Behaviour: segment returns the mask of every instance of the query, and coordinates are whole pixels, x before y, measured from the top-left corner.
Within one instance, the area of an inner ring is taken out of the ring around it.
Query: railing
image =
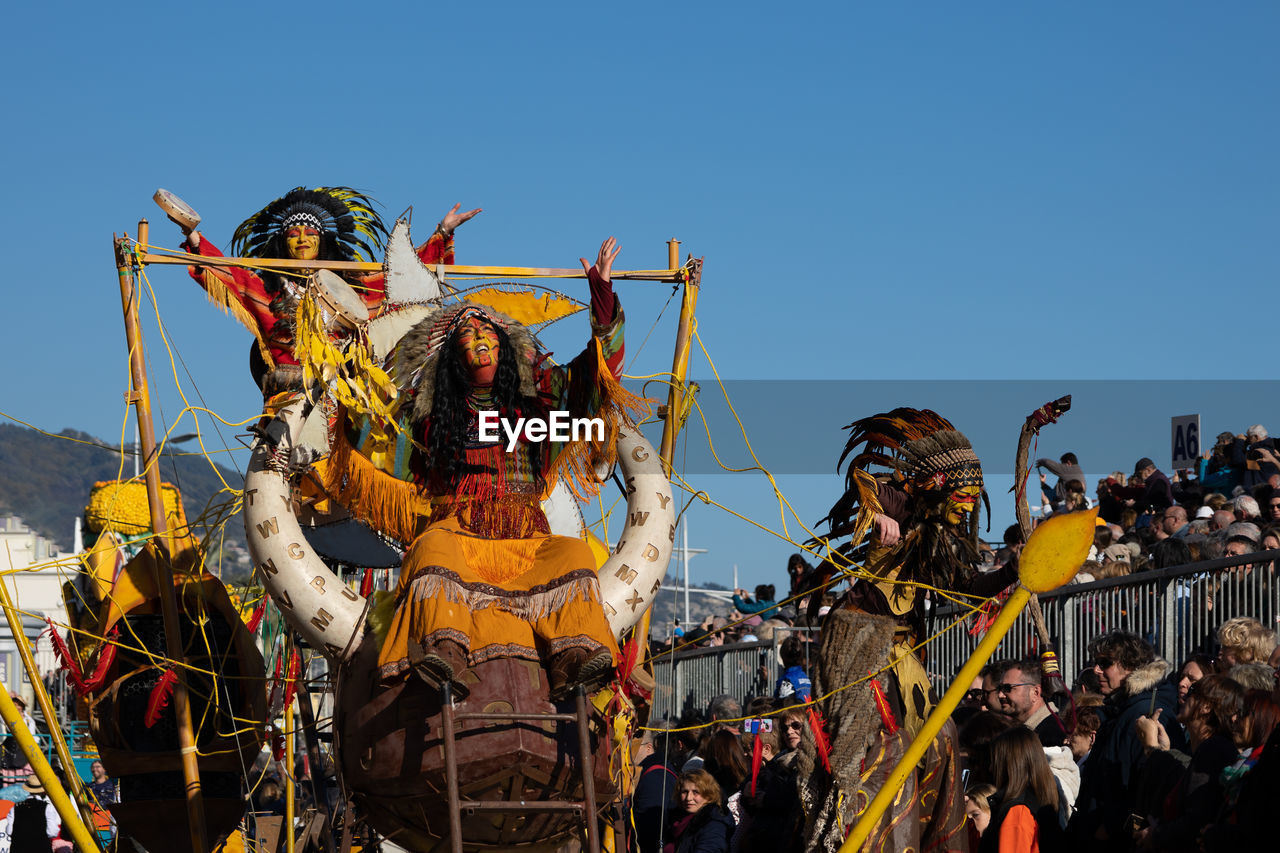
[[[1070,585],[1040,596],[1041,607],[1050,636],[1054,639],[1063,675],[1070,685],[1088,661],[1088,643],[1110,630],[1122,629],[1136,633],[1154,645],[1157,654],[1176,666],[1194,651],[1211,651],[1218,626],[1235,616],[1251,616],[1274,630],[1280,617],[1280,589],[1273,560],[1280,558],[1280,551],[1268,551],[1146,572],[1084,584]],[[969,633],[972,617],[929,644],[926,667],[937,684],[945,686],[975,648],[979,638]],[[1039,646],[1029,613],[1024,612],[996,650],[994,658],[1015,658],[1035,654]],[[939,630],[963,613],[958,607],[940,608],[934,630]]]
[[[1176,666],[1194,651],[1211,649],[1217,628],[1230,617],[1251,616],[1274,630],[1280,625],[1280,585],[1273,560],[1280,559],[1280,550],[1220,559],[1083,584],[1073,584],[1039,596],[1044,619],[1055,642],[1063,675],[1070,685],[1088,661],[1088,643],[1098,636],[1116,628],[1131,631],[1150,641],[1158,654]],[[741,700],[754,696],[771,696],[781,669],[775,641],[692,649],[658,657],[654,669],[656,683],[651,720],[673,722],[688,712],[704,712],[711,698],[725,694]],[[925,665],[938,688],[944,688],[975,648],[980,638],[969,633],[974,617],[961,618],[966,611],[952,606],[941,608],[932,623],[935,631],[961,620],[926,647]],[[993,658],[1015,658],[1036,654],[1039,644],[1028,612],[1023,613],[998,647]]]

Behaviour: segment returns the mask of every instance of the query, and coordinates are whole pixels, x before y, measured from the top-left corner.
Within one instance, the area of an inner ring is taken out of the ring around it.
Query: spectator
[[[1229,526],[1236,521],[1234,511],[1220,508],[1215,510],[1209,521],[1209,527],[1211,532],[1215,532],[1220,530],[1224,530]]]
[[[13,807],[0,825],[0,835],[8,839],[13,853],[53,853],[52,840],[58,836],[61,830],[61,820],[54,806],[49,802],[43,785],[35,774],[31,774],[27,779],[23,787],[28,797]]]
[[[1152,816],[1151,826],[1140,831],[1134,836],[1138,846],[1167,851],[1197,851],[1199,833],[1214,820],[1224,800],[1220,780],[1222,771],[1236,760],[1237,752],[1234,740],[1235,724],[1243,708],[1243,689],[1226,676],[1212,675],[1202,679],[1192,688],[1188,702],[1179,718],[1187,731],[1191,755],[1189,764],[1159,805],[1160,813]],[[1145,748],[1149,751],[1170,749],[1168,734],[1158,721],[1161,711],[1139,718],[1136,725]],[[1154,765],[1157,772],[1167,772],[1175,765],[1165,762]]]
[[[1247,692],[1253,690],[1264,690],[1270,693],[1276,686],[1276,672],[1269,664],[1262,662],[1235,664],[1226,672],[1227,676],[1237,683]]]
[[[631,812],[634,835],[632,849],[638,853],[654,853],[660,849],[659,830],[666,825],[668,810],[675,797],[678,778],[674,739],[668,731],[647,731],[638,752],[637,780],[631,802]]]
[[[1072,823],[1073,831],[1081,847],[1099,842],[1116,849],[1124,849],[1124,826],[1133,805],[1131,786],[1144,751],[1135,726],[1136,720],[1153,709],[1161,709],[1161,726],[1173,726],[1176,713],[1177,692],[1174,685],[1164,680],[1170,669],[1168,663],[1157,659],[1151,646],[1134,633],[1116,630],[1097,638],[1088,646],[1104,699],[1101,724],[1089,759],[1084,766],[1076,816]],[[1176,745],[1181,746],[1182,734],[1175,729],[1169,736]]]
[[[1160,523],[1156,529],[1156,537],[1162,540],[1169,537],[1183,538],[1187,534],[1189,521],[1186,509],[1176,504],[1166,508],[1160,518]]]
[[[721,793],[720,805],[725,808],[730,797],[738,792],[750,771],[750,764],[742,747],[737,731],[723,728],[714,733],[709,742],[702,769],[711,774],[717,783]]]
[[[1267,524],[1273,524],[1280,523],[1280,492],[1273,491],[1267,502],[1267,511],[1265,520]]]
[[[1141,512],[1160,512],[1174,503],[1170,481],[1166,475],[1158,469],[1150,458],[1142,457],[1135,465],[1134,475],[1141,478],[1141,491],[1131,495],[1133,506]]]
[[[118,782],[107,775],[101,760],[94,760],[90,766],[92,781],[87,787],[93,794],[98,804],[105,806],[109,804],[118,802]]]
[[[1056,463],[1046,458],[1037,459],[1034,467],[1048,470],[1059,478],[1057,483],[1052,487],[1047,487],[1046,476],[1040,473],[1042,492],[1054,510],[1058,511],[1069,495],[1068,483],[1073,480],[1080,484],[1079,492],[1083,492],[1083,485],[1086,481],[1086,477],[1074,453],[1068,452],[1063,454]]]
[[[685,762],[681,768],[684,773],[703,768],[705,758],[710,747],[711,738],[718,732],[724,730],[732,732],[736,730],[736,721],[742,718],[741,704],[734,698],[728,695],[718,695],[710,700],[707,714],[708,720],[712,724],[694,752]]]
[[[990,822],[979,846],[979,853],[1028,853],[1066,849],[1059,819],[1059,790],[1036,735],[1024,727],[1015,727],[997,736],[991,743],[990,753],[996,791]]]
[[[1280,462],[1277,458],[1274,440],[1268,437],[1267,429],[1259,423],[1248,427],[1244,436],[1238,436],[1233,444],[1232,465],[1242,470],[1242,474],[1240,484],[1247,490],[1268,482],[1273,475],[1280,474]]]
[[[1240,495],[1233,499],[1232,506],[1236,521],[1243,522],[1255,522],[1261,517],[1261,511],[1257,500],[1251,496],[1247,495]]]
[[[1266,663],[1277,646],[1276,632],[1268,629],[1257,620],[1250,617],[1235,617],[1224,622],[1217,631],[1217,639],[1219,649],[1217,666],[1220,672],[1225,672],[1237,664],[1259,662]]]
[[[1177,706],[1179,715],[1181,715],[1192,687],[1205,676],[1214,672],[1213,661],[1207,655],[1199,654],[1194,654],[1185,661],[1179,670],[1176,683],[1178,702]]]
[[[965,812],[971,823],[978,837],[982,836],[988,827],[991,819],[991,802],[997,790],[994,784],[982,783],[969,786],[965,793]]]
[[[1040,664],[1034,660],[1000,662],[993,667],[993,681],[998,678],[995,695],[998,706],[998,711],[1035,732],[1042,745],[1048,747],[1061,747],[1066,743],[1067,734],[1061,722],[1045,702],[1042,696],[1042,685],[1043,673]]]
[[[762,584],[755,587],[755,599],[753,600],[749,597],[744,589],[736,589],[732,599],[735,609],[744,614],[757,614],[763,619],[773,618],[778,613],[778,605],[775,599],[775,587],[770,584]]]
[[[779,651],[785,669],[779,678],[775,688],[775,697],[793,702],[808,702],[812,697],[812,685],[804,666],[806,661],[805,644],[798,634],[790,634],[781,644]]]
[[[958,737],[965,766],[969,771],[968,784],[987,783],[995,782],[990,757],[990,744],[1000,734],[1014,726],[1012,719],[1006,715],[987,710],[973,715],[959,730]]]
[[[794,599],[798,596],[804,595],[810,592],[810,583],[813,579],[812,574],[813,569],[807,562],[800,553],[794,553],[788,558],[787,571],[790,583],[788,598]],[[803,607],[799,607],[800,611],[803,612]]]
[[[674,819],[666,836],[668,840],[663,848],[663,853],[728,853],[733,824],[720,808],[721,792],[714,778],[704,770],[694,770],[680,774],[678,791],[679,809],[674,812]]]
[[[1151,559],[1147,567],[1153,570],[1157,570],[1187,565],[1193,561],[1190,546],[1185,539],[1171,536],[1156,543],[1151,550]]]
[[[1101,721],[1097,705],[1076,708],[1076,724],[1068,739],[1068,744],[1071,750],[1072,755],[1078,765],[1082,768],[1094,745]]]

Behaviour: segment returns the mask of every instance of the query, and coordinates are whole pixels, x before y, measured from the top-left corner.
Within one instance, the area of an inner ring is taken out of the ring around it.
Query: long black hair
[[[468,465],[465,453],[472,416],[469,400],[473,387],[468,369],[457,351],[457,329],[442,346],[436,368],[434,391],[430,416],[425,423],[422,443],[426,451],[419,474],[436,494],[447,494],[455,489],[464,475],[491,470],[482,466]],[[511,420],[522,417],[546,417],[547,407],[538,396],[522,396],[518,357],[508,335],[501,327],[491,323],[487,326],[494,332],[498,342],[498,362],[492,386],[492,405],[501,417]],[[535,470],[542,469],[537,463],[542,447],[521,442],[515,452],[534,454],[530,460]]]

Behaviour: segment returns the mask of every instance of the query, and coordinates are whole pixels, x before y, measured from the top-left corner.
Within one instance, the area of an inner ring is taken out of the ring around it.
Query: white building
[[[47,627],[43,620],[47,615],[62,625],[67,621],[62,596],[62,585],[76,570],[78,563],[75,554],[60,553],[54,543],[27,527],[21,519],[14,516],[0,516],[0,577],[6,584],[10,599],[22,615],[23,631],[29,644],[34,647],[38,636]],[[31,694],[8,620],[0,618],[0,682],[14,694],[23,695],[31,708]],[[46,639],[34,649],[36,662],[42,674],[57,668],[57,662],[50,642]]]

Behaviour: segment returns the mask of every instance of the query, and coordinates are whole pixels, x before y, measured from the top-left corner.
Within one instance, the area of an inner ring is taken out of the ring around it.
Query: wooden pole
[[[51,737],[61,764],[65,771],[72,794],[86,822],[93,823],[83,783],[75,769],[56,711],[47,692],[26,639],[20,615],[14,606],[7,590],[7,584],[0,578],[0,604],[3,608],[18,651],[44,718],[49,725]]]
[[[191,848],[194,853],[204,853],[207,849],[204,808],[196,751],[196,740],[192,724],[179,618],[171,563],[172,545],[163,503],[159,470],[154,455],[156,451],[144,356],[138,318],[138,292],[135,286],[136,259],[126,237],[115,241],[116,262],[124,316],[126,338],[130,355],[131,388],[126,397],[135,407],[145,467],[144,474],[152,528],[156,539],[155,562],[166,644],[166,656],[172,663],[177,677],[173,693],[173,704],[177,721],[181,762],[185,786]]]
[[[665,473],[670,477],[675,443],[680,427],[680,415],[683,408],[694,317],[700,288],[701,263],[693,263],[689,269],[689,274],[685,281],[672,367],[672,382],[669,392],[660,450]],[[669,253],[679,253],[678,241],[673,240],[668,243]]]

